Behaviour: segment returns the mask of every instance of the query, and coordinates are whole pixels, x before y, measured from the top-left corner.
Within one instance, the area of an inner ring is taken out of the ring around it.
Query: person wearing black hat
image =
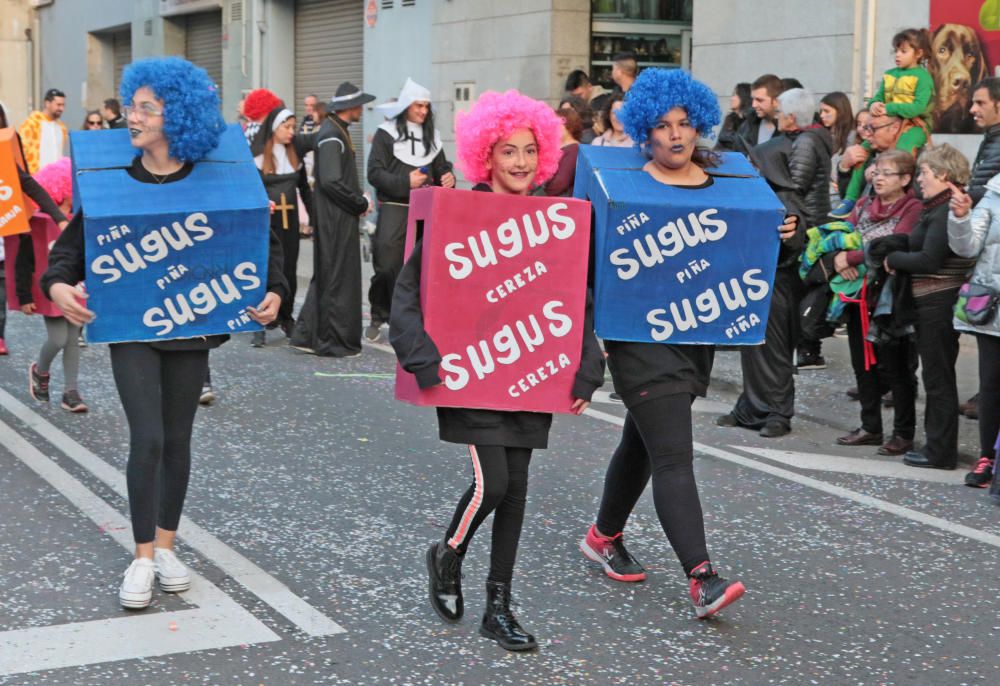
[[[339,86],[327,109],[329,113],[320,127],[314,148],[315,161],[314,213],[314,273],[291,338],[291,345],[303,351],[322,356],[350,357],[361,353],[362,322],[361,261],[358,220],[372,209],[372,203],[362,192],[355,163],[355,151],[348,130],[350,124],[361,121],[363,105],[376,99],[351,83],[345,82]]]

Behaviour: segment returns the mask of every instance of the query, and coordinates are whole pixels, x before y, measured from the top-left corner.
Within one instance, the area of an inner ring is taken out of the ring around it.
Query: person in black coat
[[[150,604],[154,579],[167,592],[182,592],[190,587],[190,575],[173,550],[190,474],[192,429],[202,385],[207,373],[209,350],[228,340],[227,335],[110,345],[112,371],[129,426],[129,458],[126,472],[135,551],[118,592],[122,607],[141,610]],[[217,92],[205,71],[183,59],[174,57],[140,59],[124,69],[121,97],[132,104],[126,109],[132,143],[140,152],[126,172],[138,182],[155,186],[180,181],[216,146],[224,129]],[[86,262],[84,234],[85,198],[78,198],[78,210],[49,253],[49,265],[39,284],[45,294],[72,324],[82,325],[96,316],[82,304],[75,286],[85,278]],[[263,325],[273,321],[288,290],[283,274],[281,246],[271,231],[266,296],[258,306],[246,308],[252,318]],[[144,203],[144,192],[131,190],[136,207]]]
[[[975,87],[970,110],[976,125],[982,129],[984,135],[971,170],[968,192],[974,203],[978,203],[985,193],[986,183],[1000,172],[1000,78],[990,76]]]
[[[393,102],[378,106],[374,109],[388,119],[374,133],[368,161],[368,181],[375,190],[378,207],[378,217],[372,244],[373,275],[369,292],[371,319],[364,335],[371,341],[379,340],[381,326],[389,322],[393,290],[403,262],[410,191],[425,186],[455,187],[456,180],[442,147],[440,135],[436,128],[428,90],[408,79],[399,97]]]
[[[795,141],[793,137],[779,135],[753,149],[751,159],[783,204],[788,215],[797,218],[796,228],[783,237],[776,269],[764,345],[740,348],[743,388],[732,411],[715,419],[718,425],[729,427],[736,426],[758,430],[761,435],[768,438],[779,437],[789,432],[794,411],[794,356],[799,326],[798,303],[804,288],[798,273],[799,259],[805,244],[806,219],[808,212],[799,181],[792,176],[790,161],[794,153]]]
[[[536,638],[522,628],[510,609],[511,585],[527,495],[528,470],[533,450],[546,448],[553,415],[548,413],[441,407],[437,408],[440,440],[467,445],[473,466],[473,482],[459,501],[443,541],[432,544],[426,554],[432,608],[447,622],[457,622],[465,612],[461,586],[461,562],[475,532],[489,514],[494,513],[490,570],[487,582],[487,605],[479,632],[509,650],[520,651],[537,647]],[[456,131],[458,153],[466,177],[479,182],[474,191],[524,195],[545,193],[533,189],[535,182],[544,182],[555,170],[559,156],[560,120],[548,106],[511,90],[504,94],[486,92],[458,124]],[[419,388],[429,388],[441,384],[441,354],[424,327],[420,302],[422,243],[418,240],[398,279],[393,298],[389,338],[403,369],[415,375]],[[588,306],[580,366],[574,376],[572,413],[583,414],[594,391],[603,384],[604,360],[592,328],[592,310]],[[448,293],[430,291],[424,295],[429,298],[448,298]],[[528,121],[530,128],[518,128]]]
[[[903,460],[908,466],[955,469],[958,455],[958,394],[955,367],[959,350],[958,333],[952,326],[953,307],[959,290],[974,267],[975,259],[960,258],[949,248],[947,227],[949,206],[954,187],[965,186],[970,174],[967,160],[958,150],[946,143],[926,149],[918,159],[918,180],[923,196],[923,210],[920,219],[909,236],[909,250],[890,253],[883,262],[887,270],[910,275],[912,293],[917,315],[917,347],[926,397],[925,422],[925,445],[922,449],[905,453]]]

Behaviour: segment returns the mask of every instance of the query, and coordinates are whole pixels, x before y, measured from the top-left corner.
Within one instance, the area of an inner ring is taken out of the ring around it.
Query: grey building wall
[[[929,26],[931,0],[774,0],[762,11],[760,4],[743,0],[698,0],[694,5],[692,58],[692,73],[711,87],[719,97],[724,112],[728,111],[728,100],[735,84],[742,81],[750,82],[765,73],[796,77],[819,97],[831,91],[844,91],[852,100],[856,108],[876,91],[883,72],[895,65],[891,37],[902,28]],[[936,135],[932,136],[935,143],[949,142],[973,160],[980,139],[978,135]]]
[[[133,37],[142,31],[142,10],[148,5],[155,5],[155,0],[138,0],[134,2],[123,2],[119,0],[90,0],[83,2],[68,0],[58,0],[38,10],[40,78],[36,86],[38,103],[46,89],[55,87],[66,93],[66,108],[63,116],[70,130],[79,128],[86,110],[94,108],[102,99],[118,96],[113,91],[113,82],[105,79],[88,79],[88,65],[92,63],[99,65],[110,64],[110,52],[104,55],[100,44],[92,34],[132,26]],[[88,61],[88,54],[94,54],[93,62]]]
[[[589,63],[590,23],[590,0],[508,0],[504,2],[489,0],[462,0],[458,2],[436,0],[431,35],[432,88],[449,159],[454,159],[454,127],[444,125],[449,120],[453,123],[455,114],[469,103],[456,98],[456,92],[463,95],[468,92],[472,101],[483,91],[516,88],[527,95],[555,103],[562,93],[565,77],[574,68],[586,68]]]
[[[362,123],[365,134],[364,156],[366,164],[371,145],[369,140],[379,125],[385,120],[372,109],[376,105],[397,97],[407,77],[432,90],[433,106],[438,128],[444,133],[451,128],[451,117],[439,107],[445,95],[433,80],[432,59],[432,25],[436,2],[432,0],[419,0],[412,6],[403,6],[397,1],[391,9],[382,9],[379,2],[375,27],[364,24],[364,83],[360,84],[365,91],[376,96],[376,100],[366,108]]]

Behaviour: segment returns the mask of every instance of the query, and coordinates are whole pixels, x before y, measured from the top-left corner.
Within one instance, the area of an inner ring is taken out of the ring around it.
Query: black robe
[[[396,139],[380,127],[374,134],[368,161],[368,181],[376,191],[379,208],[376,230],[372,244],[372,254],[374,271],[369,292],[372,324],[389,322],[393,290],[403,265],[403,261],[410,191],[410,173],[417,168],[398,159],[393,150]],[[441,150],[428,165],[428,185],[440,186],[442,177],[453,169]],[[423,142],[418,142],[422,151]]]
[[[322,356],[346,356],[360,353],[362,329],[361,259],[359,229],[359,218],[368,209],[368,201],[363,195],[355,165],[355,154],[347,130],[347,124],[331,113],[322,123],[314,149],[315,158],[314,175],[315,179],[314,212],[314,272],[291,339],[292,345],[308,348]]]
[[[282,174],[266,174],[260,173],[269,199],[275,203],[275,209],[270,222],[271,229],[282,245],[284,258],[284,274],[288,284],[289,296],[283,299],[276,324],[294,320],[292,315],[297,286],[297,265],[300,241],[298,209],[296,191],[300,192],[306,208],[312,208],[312,191],[309,185],[304,165],[300,162],[298,171]]]

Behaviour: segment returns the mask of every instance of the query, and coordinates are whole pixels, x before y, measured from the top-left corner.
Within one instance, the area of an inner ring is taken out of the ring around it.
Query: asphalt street
[[[577,545],[593,518],[606,464],[615,446],[624,409],[601,394],[586,417],[556,417],[549,450],[536,453],[514,589],[518,615],[541,642],[537,653],[511,655],[476,633],[487,566],[488,522],[473,543],[464,568],[467,615],[459,625],[443,625],[427,604],[424,548],[441,535],[472,470],[461,446],[438,442],[434,412],[393,400],[394,359],[385,346],[366,346],[362,357],[346,360],[319,359],[290,350],[279,332],[259,351],[242,335],[211,354],[211,367],[219,401],[197,414],[194,466],[178,552],[196,574],[191,591],[175,597],[156,591],[152,607],[140,614],[120,609],[116,594],[131,546],[123,478],[129,440],[103,345],[83,350],[80,390],[92,411],[80,417],[30,399],[26,372],[44,337],[41,322],[12,312],[6,336],[12,352],[0,365],[0,684],[995,684],[1000,633],[1000,510],[983,491],[961,486],[964,467],[952,472],[914,470],[868,450],[837,447],[834,438],[857,425],[857,406],[842,395],[849,378],[845,340],[828,342],[829,369],[798,376],[799,414],[788,437],[770,441],[746,430],[717,428],[712,420],[730,407],[739,383],[738,355],[720,352],[710,396],[695,405],[696,466],[714,563],[724,575],[745,581],[747,596],[711,622],[695,620],[682,572],[660,529],[647,492],[626,532],[629,548],[651,572],[646,583],[626,585],[609,580],[579,554]],[[965,349],[959,366],[964,395],[973,392],[974,354]],[[961,420],[964,458],[975,456],[975,422]],[[59,360],[53,368],[53,396],[63,389]]]

